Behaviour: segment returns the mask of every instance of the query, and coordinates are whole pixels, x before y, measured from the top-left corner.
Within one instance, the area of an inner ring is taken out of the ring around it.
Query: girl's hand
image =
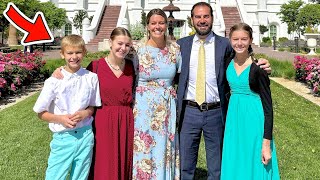
[[[262,149],[261,158],[263,164],[266,165],[268,164],[271,158],[271,151],[270,144],[270,140],[266,139],[263,139]]]
[[[54,77],[58,79],[63,79],[64,76],[62,75],[61,71],[63,67],[62,66],[56,69],[55,70],[52,74],[52,77]]]

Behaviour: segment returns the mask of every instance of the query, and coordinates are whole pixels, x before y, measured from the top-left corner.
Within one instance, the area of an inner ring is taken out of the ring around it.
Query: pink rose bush
[[[307,57],[303,56],[295,56],[294,65],[296,72],[296,79],[299,81],[306,83],[315,95],[319,96],[320,94],[319,87],[320,89],[320,59],[316,57],[309,59]]]
[[[33,53],[26,52],[26,53],[23,52],[19,50],[11,53],[4,54],[6,53],[0,53],[0,98],[8,94],[14,94],[20,91],[24,85],[26,86],[38,79],[39,79],[40,75],[40,68],[44,66],[45,62],[46,61],[42,60],[43,54],[37,51]]]

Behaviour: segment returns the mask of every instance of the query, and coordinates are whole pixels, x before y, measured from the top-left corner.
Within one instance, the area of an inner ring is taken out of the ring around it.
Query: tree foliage
[[[66,24],[67,15],[66,14],[66,10],[61,8],[56,7],[52,2],[43,2],[45,3],[40,3],[40,11],[43,12],[44,15],[46,19],[48,25],[51,30],[59,29],[64,25]]]
[[[320,4],[320,0],[312,0],[312,2],[316,2],[316,3]]]
[[[44,15],[47,22],[49,28],[52,30],[58,29],[62,27],[65,23],[67,17],[66,15],[66,11],[67,10],[56,7],[53,3],[49,2],[47,2],[41,3],[40,1],[36,0],[1,0],[0,3],[0,18],[3,18],[3,12],[6,8],[9,2],[11,2],[23,13],[30,19],[34,19],[34,17],[37,12],[42,12]],[[4,26],[4,27],[8,27],[8,25],[9,25],[7,20],[6,20],[0,24]]]
[[[82,21],[86,18],[88,18],[90,21],[91,22],[93,18],[93,16],[90,16],[89,18],[87,11],[81,10],[79,10],[75,15],[73,18],[73,25],[78,31],[79,29],[81,33],[82,29]]]
[[[304,27],[304,29],[309,28],[310,28],[313,30],[315,30],[320,23],[320,4],[308,4],[301,8],[300,10],[296,20],[297,24]]]
[[[268,29],[267,27],[263,25],[259,25],[259,30],[261,35],[262,33],[262,35],[269,30]]]
[[[287,23],[288,27],[288,33],[297,32],[299,35],[301,30],[299,25],[296,20],[299,13],[299,9],[302,7],[303,3],[303,1],[301,0],[290,0],[288,3],[282,4],[280,8],[280,12],[276,14],[280,16],[280,19],[282,23]]]
[[[142,9],[141,16],[141,23],[143,26],[145,28],[147,24],[145,23],[147,23],[146,14]]]

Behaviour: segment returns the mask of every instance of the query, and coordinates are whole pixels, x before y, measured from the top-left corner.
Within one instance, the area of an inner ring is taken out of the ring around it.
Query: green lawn
[[[274,129],[274,134],[276,143],[280,169],[282,179],[320,179],[320,173],[319,169],[320,165],[320,122],[320,107],[296,95],[290,91],[275,83],[272,83],[272,90],[275,116]],[[36,114],[31,110],[39,93],[38,93],[13,106],[1,111],[0,122],[1,120],[0,143],[2,148],[0,150],[0,179],[6,180],[19,179],[29,180],[39,179],[43,179],[49,152],[49,143],[51,139],[51,133],[48,128],[47,124],[38,119]],[[198,161],[197,179],[205,179],[206,172],[205,151],[202,143]]]
[[[271,86],[273,98],[274,112],[274,131],[281,176],[282,179],[320,179],[320,116],[320,107],[308,101],[277,84],[272,82]],[[38,119],[36,114],[31,110],[39,93],[38,93],[25,100],[9,108],[0,111],[0,123],[1,121],[0,142],[1,146],[0,153],[0,179],[8,180],[15,179],[33,180],[36,179],[44,179],[44,175],[49,151],[49,144],[52,134],[48,128],[48,124]],[[272,58],[268,58],[272,66],[272,72],[271,76],[294,79],[294,70],[291,62],[280,62]],[[204,146],[202,141],[199,154],[198,165],[196,173],[196,179],[206,179],[206,164]],[[49,60],[44,68],[50,73],[56,68],[64,64],[64,60]],[[108,52],[99,52],[101,53],[88,54],[83,63],[84,68],[93,59],[105,56]]]

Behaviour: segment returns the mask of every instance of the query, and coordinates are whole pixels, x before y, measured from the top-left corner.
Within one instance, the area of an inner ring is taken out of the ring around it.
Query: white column
[[[90,20],[86,17],[82,22],[82,37],[84,40],[86,44],[91,40],[90,33],[87,29],[90,27]]]
[[[258,0],[260,1],[256,1],[258,2],[257,6],[258,20],[261,25],[263,25],[267,26],[268,24],[268,17],[267,19],[268,15],[267,4],[266,0]]]
[[[77,4],[75,10],[86,10],[87,9],[87,5],[86,0],[77,0]]]
[[[256,46],[260,46],[260,35],[259,22],[256,20],[254,20],[252,25],[253,35],[253,44],[258,45]]]

